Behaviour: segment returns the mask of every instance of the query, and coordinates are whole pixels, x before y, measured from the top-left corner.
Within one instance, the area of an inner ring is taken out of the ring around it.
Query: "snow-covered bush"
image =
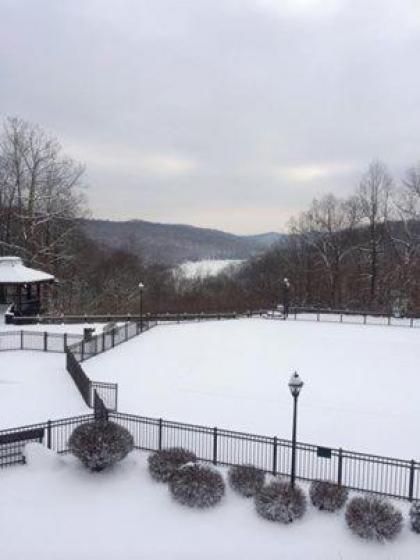
[[[221,474],[213,468],[198,464],[188,464],[176,470],[169,482],[169,488],[174,499],[178,502],[184,505],[195,508],[207,508],[213,506],[219,502],[225,493],[225,485]]]
[[[178,468],[188,463],[194,463],[198,460],[196,456],[193,452],[180,448],[169,448],[154,452],[148,458],[149,471],[151,475],[155,480],[163,482],[168,482]]]
[[[332,512],[342,508],[347,500],[348,496],[348,490],[344,487],[328,481],[313,481],[310,487],[309,494],[312,504],[320,510]]]
[[[237,492],[246,497],[252,497],[263,487],[265,479],[265,473],[259,469],[251,465],[242,465],[240,466],[234,466],[229,469],[228,478],[230,486]]]
[[[364,497],[355,497],[349,503],[346,510],[345,516],[348,526],[355,534],[364,539],[381,541],[388,540],[392,540],[400,531],[402,527],[402,514],[390,502],[375,496],[368,496]]]
[[[296,486],[293,489],[289,482],[279,481],[274,481],[263,487],[255,496],[255,503],[258,514],[267,520],[279,522],[287,524],[302,517],[306,510],[306,498],[304,493],[300,487]]]
[[[411,527],[414,532],[419,533],[420,533],[420,501],[419,501],[412,503],[409,514]]]
[[[113,422],[107,421],[95,421],[95,422],[83,424],[74,430],[69,439],[69,447],[71,452],[89,469],[93,471],[100,471],[122,459],[133,449],[133,437],[125,428]]]

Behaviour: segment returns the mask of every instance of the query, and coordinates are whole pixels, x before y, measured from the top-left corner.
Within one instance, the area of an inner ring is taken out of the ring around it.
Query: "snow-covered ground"
[[[91,412],[82,399],[75,385],[65,368],[64,354],[59,354],[25,351],[5,351],[0,353],[0,429],[19,426]]]
[[[26,466],[5,469],[0,476],[0,523],[1,529],[0,556],[8,560],[140,560],[245,560],[250,559],[277,560],[415,560],[419,557],[420,537],[411,532],[406,525],[395,542],[384,545],[366,542],[352,535],[345,524],[344,515],[319,512],[310,507],[303,519],[289,526],[284,526],[266,521],[257,516],[252,501],[236,496],[229,488],[220,505],[207,511],[190,510],[172,501],[167,485],[153,482],[147,471],[145,454],[134,452],[112,470],[99,473],[89,473],[71,456],[47,456],[32,444]],[[408,503],[394,502],[406,514]]]
[[[160,326],[108,352],[85,362],[84,369],[92,379],[119,383],[119,410],[143,415],[290,438],[292,402],[287,385],[291,373],[297,369],[305,382],[299,401],[299,440],[311,443],[409,459],[420,459],[420,441],[418,435],[420,412],[418,401],[420,386],[420,330],[414,329],[356,325],[250,319]]]
[[[226,259],[222,260],[218,259],[207,259],[209,260],[193,261],[188,261],[178,266],[176,270],[181,276],[192,279],[195,278],[204,278],[210,276],[215,276],[231,267],[236,268],[245,261],[238,259]]]

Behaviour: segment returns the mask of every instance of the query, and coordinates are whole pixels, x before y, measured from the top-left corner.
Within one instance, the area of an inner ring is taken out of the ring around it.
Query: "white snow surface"
[[[42,282],[54,280],[54,276],[50,274],[32,268],[26,267],[23,263],[21,258],[17,257],[0,257],[0,283],[19,284],[35,282]]]
[[[0,429],[22,426],[35,423],[89,413],[91,412],[82,399],[74,383],[65,368],[65,359],[63,354],[46,353],[37,351],[1,351],[0,356]]]
[[[238,259],[206,259],[208,260],[194,261],[188,261],[179,265],[176,270],[180,272],[182,276],[192,279],[197,278],[203,278],[211,276],[216,276],[230,267],[237,267],[245,261]]]
[[[299,401],[298,439],[304,442],[408,459],[420,460],[420,440],[418,436],[420,413],[418,398],[420,387],[420,330],[406,328],[256,319],[235,320],[160,326],[108,352],[86,361],[83,367],[92,379],[119,383],[119,410],[137,414],[280,437],[290,438],[292,401],[287,384],[291,374],[296,369],[305,382]]]
[[[420,537],[410,531],[406,525],[396,540],[388,544],[369,543],[353,536],[346,526],[343,513],[335,514],[319,512],[310,506],[304,518],[287,527],[258,518],[252,501],[240,497],[227,488],[226,495],[217,506],[206,511],[191,510],[174,502],[170,496],[167,485],[152,481],[147,471],[145,454],[134,452],[112,470],[95,473],[87,472],[76,459],[70,456],[56,456],[32,443],[27,453],[28,465],[3,470],[0,479],[0,523],[1,529],[0,556],[8,560],[114,560],[118,559],[131,560],[245,560],[249,559],[276,560],[414,560],[419,557]],[[394,502],[406,515],[408,503]]]

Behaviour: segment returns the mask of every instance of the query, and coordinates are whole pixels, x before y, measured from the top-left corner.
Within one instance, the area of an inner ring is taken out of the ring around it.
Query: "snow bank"
[[[26,462],[30,469],[35,470],[40,470],[45,473],[48,471],[53,471],[62,466],[62,462],[59,457],[54,451],[50,450],[42,444],[38,443],[28,443],[24,449],[24,455]]]

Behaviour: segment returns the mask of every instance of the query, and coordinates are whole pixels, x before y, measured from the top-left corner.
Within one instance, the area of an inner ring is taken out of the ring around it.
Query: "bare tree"
[[[381,253],[385,230],[384,226],[388,219],[389,209],[389,198],[393,184],[392,178],[388,172],[386,166],[380,161],[376,160],[370,164],[360,183],[358,194],[362,223],[367,225],[368,233],[368,240],[360,245],[360,251],[367,256],[367,274],[369,282],[369,303],[373,304],[377,295],[379,259]]]
[[[65,250],[66,241],[74,225],[74,219],[83,214],[83,199],[82,192],[84,167],[65,156],[59,143],[48,135],[39,127],[17,118],[7,118],[0,134],[0,215],[1,219],[0,238],[0,249],[3,254],[17,254],[23,256],[27,261],[41,264],[51,269],[68,257]]]
[[[328,194],[319,200],[314,199],[309,210],[303,213],[292,231],[301,235],[309,247],[313,249],[318,258],[320,268],[327,279],[329,287],[329,303],[333,307],[341,304],[341,292],[342,270],[344,260],[355,248],[354,237],[352,233],[357,224],[359,217],[354,199],[344,200],[336,198],[333,194]]]

